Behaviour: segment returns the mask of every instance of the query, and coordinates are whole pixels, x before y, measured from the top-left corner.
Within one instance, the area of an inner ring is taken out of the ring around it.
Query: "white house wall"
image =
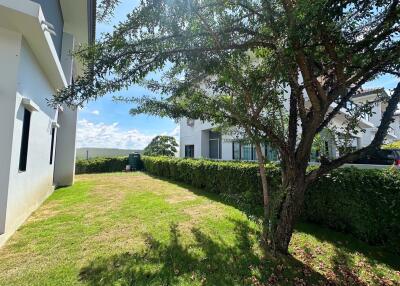
[[[15,111],[15,100],[17,80],[17,74],[19,59],[20,59],[19,54],[15,52],[20,50],[21,38],[21,34],[0,28],[0,62],[1,66],[0,71],[0,128],[1,132],[0,143],[0,245],[5,239],[5,227],[7,207],[9,181],[10,173],[11,152],[12,148]]]
[[[221,148],[222,150],[222,154],[221,159],[224,160],[233,160],[233,149],[232,138],[231,136],[223,135],[222,136],[222,144]]]
[[[185,145],[194,145],[194,157],[196,158],[207,157],[208,151],[208,134],[201,131],[213,128],[211,124],[207,122],[203,122],[199,120],[195,120],[193,127],[187,125],[187,120],[183,118],[180,122],[180,153],[183,158],[185,155]]]
[[[185,157],[185,145],[194,145],[194,158],[209,158],[209,131],[215,127],[211,123],[207,122],[203,122],[199,120],[195,120],[193,127],[188,125],[186,119],[182,119],[180,122],[180,157]],[[234,136],[222,134],[221,139],[221,160],[233,160],[233,143]],[[265,156],[265,153],[264,147],[262,151]]]
[[[56,120],[57,112],[47,105],[45,98],[50,98],[55,92],[40,67],[35,57],[26,42],[22,39],[21,44],[21,48],[16,55],[19,59],[17,78],[17,92],[13,96],[15,103],[15,107],[14,111],[15,117],[11,156],[7,205],[5,233],[3,239],[0,235],[0,241],[7,239],[8,234],[12,234],[25,220],[47,197],[53,190],[53,170],[54,166],[50,164],[51,136],[52,122]],[[31,99],[40,109],[31,113],[31,118],[28,147],[27,166],[26,171],[22,172],[19,171],[19,162],[21,142],[24,107],[21,103],[23,97]]]
[[[54,181],[57,186],[68,186],[73,184],[74,180],[75,169],[76,151],[76,134],[77,114],[77,110],[72,110],[66,107],[65,106],[64,111],[60,112],[58,120],[60,127],[58,130],[56,142],[55,158]]]

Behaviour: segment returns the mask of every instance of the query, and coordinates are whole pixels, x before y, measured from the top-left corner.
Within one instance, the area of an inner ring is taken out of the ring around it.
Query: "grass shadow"
[[[383,263],[398,271],[400,270],[400,259],[398,255],[388,251],[386,247],[380,246],[373,246],[354,238],[350,235],[331,230],[325,227],[319,226],[314,224],[301,222],[297,224],[296,229],[298,231],[309,234],[313,236],[322,242],[327,242],[334,245],[336,248],[336,252],[333,259],[335,264],[339,266],[344,265],[351,266],[353,263],[352,254],[361,254],[367,259],[367,263],[371,265],[375,265],[379,263]]]
[[[325,241],[336,246],[337,251],[342,253],[337,253],[338,261],[348,261],[345,265],[350,266],[352,262],[349,254],[359,253],[363,254],[367,259],[368,264],[375,265],[379,263],[383,263],[398,271],[400,270],[400,260],[399,255],[394,254],[385,247],[379,246],[372,246],[355,238],[351,235],[342,233],[320,226],[308,222],[300,221],[296,226],[297,231],[309,234],[315,237],[321,241]],[[191,186],[187,184],[147,174],[153,178],[169,182],[177,185],[197,195],[203,196],[211,200],[216,201],[231,206],[244,212],[250,219],[259,220],[262,218],[263,214],[262,206],[258,207],[235,198],[234,196],[221,196],[220,194],[212,193]]]
[[[262,257],[256,253],[252,236],[255,232],[244,221],[234,221],[234,228],[236,243],[228,245],[223,243],[216,237],[212,237],[196,228],[190,230],[194,238],[191,243],[184,243],[177,225],[170,225],[170,239],[165,243],[155,240],[151,235],[146,235],[146,246],[144,250],[139,252],[130,252],[108,257],[100,257],[92,261],[80,270],[79,279],[89,285],[263,285],[267,284],[284,285],[313,285],[320,284],[327,285],[325,278],[292,257],[284,257],[276,259],[269,257]],[[294,284],[302,281],[306,284]]]

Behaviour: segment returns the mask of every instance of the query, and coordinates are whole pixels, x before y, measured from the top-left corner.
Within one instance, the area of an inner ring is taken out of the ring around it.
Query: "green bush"
[[[75,174],[94,173],[117,172],[124,170],[128,164],[128,157],[116,157],[110,158],[98,157],[100,158],[95,158],[87,160],[83,159],[77,160],[75,167]]]
[[[368,170],[352,168],[341,168],[322,178],[307,190],[303,215],[305,220],[329,227],[336,230],[349,233],[362,240],[372,244],[394,246],[395,251],[400,252],[400,172],[393,170]],[[230,196],[234,195],[254,207],[260,206],[262,202],[262,193],[260,179],[257,175],[258,167],[256,163],[227,162],[159,157],[151,157],[143,156],[145,170],[151,174],[186,183],[198,188],[203,188],[211,192]],[[267,171],[269,179],[270,189],[273,193],[279,190],[280,174],[278,166],[274,165],[267,165]]]
[[[362,240],[372,244],[389,244],[395,247],[396,251],[400,253],[400,172],[396,170],[377,170],[349,168],[341,168],[328,175],[321,178],[306,192],[304,216],[306,220],[327,226],[340,231],[350,233]]]

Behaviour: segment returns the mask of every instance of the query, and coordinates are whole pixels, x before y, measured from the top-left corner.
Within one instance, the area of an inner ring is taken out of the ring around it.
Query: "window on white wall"
[[[185,158],[194,158],[194,145],[186,145],[185,148]]]
[[[19,165],[19,171],[23,172],[26,171],[27,165],[28,148],[29,144],[29,136],[31,117],[31,112],[27,109],[25,107],[24,112],[21,142],[20,156]]]
[[[241,144],[238,142],[232,142],[233,146],[233,159],[236,160],[241,160]]]
[[[55,133],[55,129],[53,126],[51,133],[51,141],[50,156],[50,165],[53,164],[54,148]]]
[[[209,134],[209,158],[214,159],[221,159],[221,150],[222,145],[221,138],[221,134],[217,132],[214,132],[210,131]]]
[[[247,161],[253,160],[252,155],[252,145],[250,144],[245,144],[241,146],[241,152],[242,158],[240,159],[245,160],[249,160]]]

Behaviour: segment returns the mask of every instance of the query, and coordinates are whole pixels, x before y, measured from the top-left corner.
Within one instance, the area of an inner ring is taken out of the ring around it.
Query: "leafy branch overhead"
[[[337,159],[324,158],[320,167],[308,173],[307,168],[314,139],[326,129],[332,129],[333,120],[341,113],[351,98],[359,92],[364,84],[383,75],[400,76],[400,13],[399,0],[348,0],[344,1],[326,0],[229,0],[225,1],[209,0],[144,0],[130,13],[125,21],[116,26],[113,32],[104,35],[97,44],[77,52],[83,61],[94,66],[84,76],[76,79],[73,86],[59,92],[53,99],[53,104],[81,105],[90,100],[128,87],[133,84],[142,84],[163,97],[135,97],[122,99],[136,104],[131,114],[146,113],[177,118],[187,117],[209,121],[216,125],[241,127],[254,142],[269,141],[279,150],[281,160],[282,182],[282,201],[278,208],[276,225],[271,228],[274,235],[273,248],[283,252],[287,251],[295,220],[299,216],[307,187],[322,175],[379,147],[385,138],[400,99],[400,83],[386,100],[386,109],[371,144],[354,152],[350,150]],[[337,133],[363,132],[358,125],[364,112],[370,110],[368,106],[360,106],[358,112],[347,115],[348,126]],[[163,75],[160,80],[152,80],[149,75],[154,71]]]

